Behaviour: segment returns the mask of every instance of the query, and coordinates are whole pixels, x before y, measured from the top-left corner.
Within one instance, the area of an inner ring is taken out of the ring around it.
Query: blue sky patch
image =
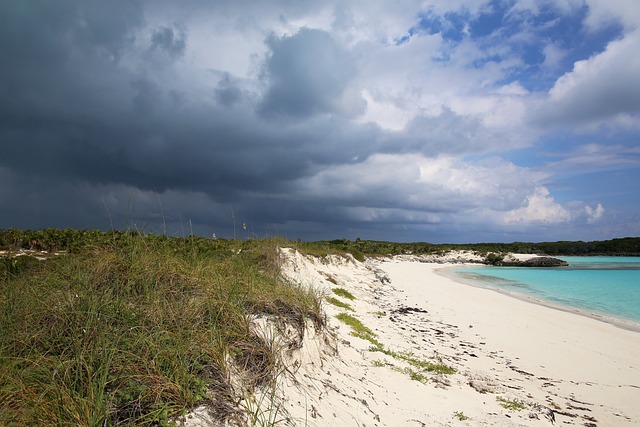
[[[540,4],[536,13],[516,9],[517,2],[493,0],[476,16],[471,16],[467,10],[450,11],[442,15],[436,14],[432,8],[418,15],[416,25],[408,30],[407,34],[396,41],[397,45],[408,42],[411,37],[440,34],[451,52],[455,50],[461,42],[468,39],[487,55],[468,64],[478,69],[490,62],[499,62],[511,58],[519,58],[521,65],[510,69],[508,75],[498,84],[506,84],[516,81],[531,91],[548,91],[559,77],[572,70],[574,62],[585,59],[603,51],[609,42],[622,36],[622,26],[614,22],[595,31],[584,29],[584,22],[589,9],[585,6],[573,9],[570,14],[561,14],[550,4]],[[561,57],[555,63],[549,63],[544,50],[548,48],[558,51]],[[432,59],[438,62],[447,61],[451,56],[445,53]],[[496,49],[503,51],[503,55],[495,53]]]

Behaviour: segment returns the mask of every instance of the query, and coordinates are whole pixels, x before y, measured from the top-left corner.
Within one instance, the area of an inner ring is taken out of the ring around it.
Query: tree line
[[[383,241],[374,241],[357,239],[353,241],[344,239],[311,242],[306,245],[314,247],[326,247],[325,251],[333,248],[354,254],[375,255],[424,254],[430,254],[455,250],[472,250],[483,254],[492,253],[516,253],[558,256],[640,256],[640,237],[627,237],[601,241],[565,241],[532,243],[531,242],[493,243],[454,244],[435,244],[424,242],[403,243]]]
[[[483,254],[492,253],[519,253],[555,256],[640,256],[640,237],[627,237],[601,241],[577,241],[490,243],[454,244],[437,244],[426,242],[416,242],[406,243],[387,241],[338,239],[309,242],[289,242],[294,246],[316,253],[347,252],[359,258],[363,256],[411,254],[425,254],[442,253],[452,250],[472,250]],[[38,230],[22,230],[10,228],[0,230],[0,250],[10,250],[25,249],[43,251],[78,251],[92,246],[111,243],[128,238],[133,234],[138,234],[138,231],[112,231],[64,229],[50,228]],[[154,236],[159,239],[173,239],[207,246],[211,239],[197,236],[190,236],[181,238],[162,236]]]

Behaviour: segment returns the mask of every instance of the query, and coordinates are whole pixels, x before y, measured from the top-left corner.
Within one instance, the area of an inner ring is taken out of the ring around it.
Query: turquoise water
[[[487,266],[454,268],[452,272],[455,277],[484,286],[510,292],[522,293],[553,304],[576,308],[587,312],[640,323],[640,257],[557,257],[568,262],[570,266],[551,268],[494,267]]]

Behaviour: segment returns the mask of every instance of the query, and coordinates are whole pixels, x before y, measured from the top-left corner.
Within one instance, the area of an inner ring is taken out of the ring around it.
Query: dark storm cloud
[[[271,37],[268,43],[271,49],[271,55],[266,65],[270,87],[261,106],[261,112],[267,116],[280,113],[298,117],[305,117],[313,114],[333,111],[349,81],[355,74],[355,67],[350,58],[342,48],[338,46],[328,33],[320,30],[303,29],[293,36],[280,38]]]
[[[134,39],[133,32],[142,21],[141,10],[134,2],[76,2],[64,1],[57,2],[39,1],[30,2],[8,1],[0,5],[3,23],[0,27],[0,49],[4,63],[0,70],[0,91],[1,97],[0,110],[4,132],[29,130],[50,133],[48,128],[74,127],[87,117],[98,122],[101,114],[112,114],[114,109],[122,103],[121,94],[129,89],[118,81],[122,76],[122,72],[118,71],[117,61],[130,47]]]
[[[171,57],[177,57],[184,54],[186,47],[186,31],[183,29],[164,27],[155,30],[151,38],[151,51],[160,50],[167,52]]]
[[[249,130],[230,135],[231,127],[225,129],[219,121],[224,120],[214,106],[196,105],[183,115],[172,106],[168,90],[159,86],[143,73],[137,74],[120,67],[112,57],[127,47],[127,32],[132,33],[135,28],[127,26],[140,21],[133,19],[121,21],[119,12],[129,12],[128,8],[117,10],[119,5],[113,4],[114,11],[104,7],[68,7],[67,15],[53,18],[60,21],[59,25],[47,25],[50,16],[37,7],[8,8],[14,16],[3,15],[12,21],[19,13],[30,21],[29,27],[32,32],[22,44],[24,28],[19,25],[1,30],[0,39],[11,42],[12,55],[0,72],[2,84],[2,137],[4,154],[0,162],[8,168],[32,168],[33,172],[61,176],[98,183],[125,183],[148,188],[155,184],[161,189],[193,184],[201,188],[214,184],[216,179],[234,173],[229,151],[241,151],[246,142],[258,136]],[[176,40],[164,29],[152,36],[150,48],[168,49],[174,54],[184,49],[184,39]],[[104,21],[93,19],[99,11]],[[86,49],[92,42],[94,49]]]
[[[143,10],[139,2],[122,0],[106,2],[91,0],[84,2],[65,0],[53,2],[42,0],[24,2],[17,0],[7,0],[0,5],[0,14],[2,21],[0,47],[8,66],[43,65],[43,61],[50,65],[61,65],[76,50],[85,55],[95,53],[107,54],[110,59],[118,59],[133,40],[131,30],[139,26],[143,20]]]
[[[28,6],[16,3],[2,8],[3,16],[15,25],[0,28],[1,49],[8,61],[0,70],[0,131],[4,182],[12,187],[2,195],[4,204],[19,199],[19,208],[5,214],[2,226],[32,226],[49,225],[108,226],[107,219],[120,227],[128,215],[157,219],[160,203],[170,220],[179,223],[182,214],[204,222],[226,222],[228,233],[229,209],[234,207],[238,217],[259,218],[264,223],[283,223],[288,218],[332,220],[340,215],[322,207],[322,200],[301,204],[294,194],[300,191],[300,179],[316,172],[324,165],[361,161],[377,148],[378,128],[353,124],[339,117],[325,116],[314,118],[313,113],[331,112],[354,71],[346,53],[324,32],[309,29],[282,39],[271,38],[266,42],[272,53],[266,67],[269,89],[263,100],[247,93],[240,82],[227,73],[214,85],[197,88],[199,92],[209,92],[212,97],[191,98],[180,84],[162,77],[163,67],[171,67],[162,58],[175,60],[184,56],[188,46],[187,30],[173,23],[153,26],[145,37],[143,10],[135,4],[64,2],[56,9],[45,3]],[[263,116],[296,115],[308,118],[304,126],[288,126],[256,116],[257,109]],[[143,68],[127,65],[137,56],[149,61]]]
[[[229,75],[228,73],[225,73],[224,77],[218,84],[215,89],[215,97],[217,102],[223,106],[227,107],[232,105],[239,101],[242,95],[242,91]]]
[[[67,14],[58,17],[59,25],[47,25],[48,15],[37,8],[10,8],[4,12],[26,15],[35,34],[19,49],[23,27],[3,28],[3,40],[13,40],[11,47],[16,53],[10,66],[0,70],[4,91],[12,94],[3,98],[1,127],[3,151],[0,165],[12,170],[98,185],[126,185],[145,190],[164,191],[168,190],[201,191],[218,200],[240,199],[245,191],[278,194],[294,180],[314,172],[317,165],[347,162],[365,158],[375,147],[373,129],[350,124],[339,118],[324,117],[308,122],[306,126],[284,129],[280,124],[262,120],[253,113],[254,109],[234,80],[228,74],[210,89],[216,103],[182,98],[183,104],[176,103],[182,88],[156,83],[155,74],[124,67],[118,62],[119,52],[131,48],[137,28],[142,21],[138,7],[124,8],[133,16],[126,19],[102,3],[95,9],[84,3],[68,4]],[[339,97],[353,70],[345,54],[325,32],[303,30],[292,37],[268,40],[273,52],[267,65],[271,86],[259,109],[265,115],[283,113],[308,115],[330,109],[334,99]],[[187,41],[184,31],[162,26],[155,29],[144,51],[164,50],[175,56],[183,55]],[[46,55],[51,43],[55,44],[56,55]],[[25,62],[31,63],[25,73]],[[101,15],[107,22],[96,20]]]
[[[124,50],[135,40],[130,31],[143,23],[143,9],[139,1],[118,0],[106,2],[98,0],[91,0],[85,3],[79,3],[76,11],[75,22],[71,25],[77,25],[77,40],[82,40],[89,49],[104,49],[115,59],[119,58]]]

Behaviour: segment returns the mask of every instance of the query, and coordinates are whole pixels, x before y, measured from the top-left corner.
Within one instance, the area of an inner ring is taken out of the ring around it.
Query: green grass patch
[[[349,326],[352,330],[351,335],[368,341],[372,344],[377,347],[382,345],[376,338],[377,335],[367,327],[358,319],[346,313],[341,313],[336,316],[339,320]]]
[[[173,238],[135,233],[53,232],[37,234],[31,244],[36,247],[70,249],[68,253],[41,262],[17,261],[8,257],[0,261],[0,425],[166,425],[172,418],[201,403],[215,405],[222,418],[232,415],[238,399],[228,381],[230,360],[247,377],[247,386],[263,387],[276,375],[277,350],[252,332],[249,321],[253,315],[272,315],[300,326],[307,317],[321,324],[321,297],[310,290],[289,284],[279,278],[278,240],[235,241],[198,238]],[[19,233],[11,232],[9,245],[18,244]]]
[[[377,340],[377,335],[367,327],[358,319],[353,316],[346,313],[339,313],[336,317],[342,322],[351,327],[351,335],[369,341],[372,345],[369,350],[375,352],[380,352],[389,356],[395,359],[404,361],[414,367],[424,371],[441,374],[452,374],[456,372],[455,368],[450,367],[439,361],[433,362],[417,358],[416,356],[409,352],[398,352],[385,348],[383,344]]]
[[[335,306],[346,309],[352,311],[354,311],[352,307],[347,303],[341,301],[334,297],[326,297],[326,301]]]
[[[332,290],[334,294],[346,298],[350,300],[356,300],[356,297],[347,290],[343,288],[333,288]]]
[[[408,367],[402,369],[395,367],[394,366],[393,370],[408,375],[411,380],[420,382],[424,384],[428,383],[428,378],[423,374],[412,369]]]
[[[455,413],[454,411],[454,417],[458,419],[460,421],[464,421],[469,419],[469,417],[464,414],[464,413],[460,411],[456,411]]]
[[[515,399],[509,399],[498,396],[496,399],[502,407],[509,410],[520,411],[526,409],[526,404],[522,401]]]
[[[353,245],[347,240],[338,240],[334,241],[301,242],[299,242],[295,245],[295,248],[304,254],[323,258],[329,255],[343,255],[350,254],[358,261],[363,262],[367,259],[365,255],[357,245]]]
[[[395,359],[404,361],[415,367],[425,371],[441,374],[453,374],[457,371],[454,368],[450,367],[439,361],[435,363],[434,362],[418,358],[410,352],[398,352],[384,348],[382,345],[375,345],[369,350],[380,352],[394,358]]]

